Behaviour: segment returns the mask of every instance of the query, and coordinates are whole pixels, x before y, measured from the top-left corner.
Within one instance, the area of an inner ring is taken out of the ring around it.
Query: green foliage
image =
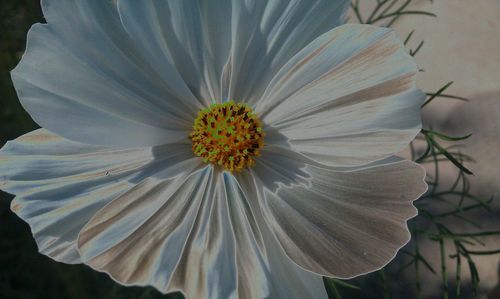
[[[411,10],[407,9],[414,0],[375,0],[375,5],[368,17],[364,18],[361,14],[361,6],[360,2],[367,3],[368,1],[353,0],[351,3],[351,7],[359,23],[366,24],[374,24],[386,27],[390,27],[403,16],[410,15],[421,15],[435,17],[437,16],[430,12],[425,11]]]
[[[429,166],[432,170],[427,179],[430,189],[421,199],[415,202],[419,215],[409,223],[412,236],[412,242],[402,249],[392,264],[399,263],[397,267],[388,267],[361,279],[356,279],[348,284],[351,288],[357,287],[356,283],[364,285],[355,292],[342,292],[341,287],[346,285],[344,281],[341,285],[339,280],[324,278],[325,286],[331,299],[352,298],[379,298],[390,299],[402,272],[412,271],[414,276],[413,285],[406,284],[404,288],[413,287],[413,295],[410,295],[408,290],[403,291],[405,298],[422,298],[422,285],[421,281],[423,269],[440,279],[442,287],[441,298],[477,298],[480,280],[480,275],[473,259],[475,255],[491,255],[500,254],[500,250],[474,250],[470,248],[486,246],[482,238],[500,235],[500,231],[491,231],[483,230],[477,218],[470,217],[473,212],[491,213],[493,198],[485,199],[471,194],[468,176],[473,174],[463,163],[474,163],[472,157],[460,153],[458,145],[444,146],[442,142],[454,143],[468,139],[472,135],[454,137],[429,129],[422,129],[421,133],[411,145],[412,157],[415,162]],[[379,0],[367,18],[361,15],[361,5],[359,0],[353,0],[351,6],[358,22],[390,27],[401,17],[411,15],[437,17],[431,12],[407,10],[413,0]],[[447,162],[458,168],[457,178],[449,189],[443,190],[439,172]],[[426,239],[436,243],[439,251],[435,253],[440,259],[440,269],[433,269],[429,257],[422,254],[420,245]],[[436,92],[427,92],[427,98],[422,108],[441,98],[468,101],[466,98],[444,93],[454,82],[448,82]],[[449,224],[449,219],[456,219],[476,228],[478,232],[466,233],[453,230]],[[462,273],[464,266],[470,272],[471,280],[464,283]],[[408,49],[410,55],[415,56],[424,45],[422,40],[415,49]],[[408,45],[415,31],[414,29],[408,35],[403,44]],[[455,261],[455,269],[447,269],[448,259]],[[452,243],[453,252],[447,252],[447,243]],[[454,282],[454,289],[450,289],[450,282]],[[421,149],[417,157],[417,149]],[[372,283],[379,279],[379,283]],[[463,292],[467,288],[468,293]]]

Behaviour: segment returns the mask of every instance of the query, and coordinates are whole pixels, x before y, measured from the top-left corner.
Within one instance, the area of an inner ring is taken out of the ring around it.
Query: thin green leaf
[[[421,106],[422,108],[426,106],[430,103],[436,98],[438,97],[454,83],[455,82],[451,81],[449,82],[438,90],[436,93],[432,94],[428,100]]]

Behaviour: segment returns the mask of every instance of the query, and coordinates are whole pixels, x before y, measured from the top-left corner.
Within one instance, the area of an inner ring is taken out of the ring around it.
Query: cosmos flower
[[[422,167],[394,156],[414,138],[421,126],[419,111],[425,95],[414,84],[418,68],[392,30],[364,25],[342,25],[349,0],[117,0],[46,0],[41,3],[47,24],[36,24],[29,30],[26,53],[11,75],[23,107],[42,128],[7,143],[0,152],[0,188],[16,195],[11,209],[29,224],[40,252],[60,262],[86,264],[125,285],[152,285],[163,293],[180,290],[190,299],[327,298],[321,276],[349,278],[384,267],[410,238],[405,221],[417,214],[412,204],[426,189]]]

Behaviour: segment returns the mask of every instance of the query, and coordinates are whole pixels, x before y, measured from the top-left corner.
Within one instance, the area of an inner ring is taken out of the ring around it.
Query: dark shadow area
[[[488,299],[499,299],[500,297],[500,263],[499,261],[497,273],[498,279],[497,285],[494,288],[488,295]]]

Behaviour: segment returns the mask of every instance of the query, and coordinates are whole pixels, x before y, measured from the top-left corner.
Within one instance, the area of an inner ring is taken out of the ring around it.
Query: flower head
[[[262,130],[262,124],[258,118],[246,104],[240,103],[236,104],[232,101],[219,104],[213,104],[209,107],[200,111],[194,123],[192,132],[189,136],[192,141],[192,147],[193,151],[197,156],[202,157],[204,162],[209,162],[221,166],[226,170],[231,171],[240,171],[247,167],[254,166],[255,162],[254,158],[260,156],[260,150],[264,144],[263,139],[265,134]]]
[[[422,167],[393,156],[412,140],[421,127],[419,111],[425,95],[415,86],[416,65],[392,30],[363,25],[342,25],[348,0],[143,0],[87,0],[44,0],[42,4],[47,24],[35,24],[28,35],[26,54],[11,75],[22,104],[41,128],[6,144],[0,151],[0,188],[16,195],[11,209],[30,224],[40,252],[64,263],[84,263],[126,285],[151,285],[163,292],[181,290],[189,298],[297,298],[327,298],[320,275],[347,278],[379,269],[389,262],[410,237],[405,222],[417,213],[412,204],[426,189]]]

